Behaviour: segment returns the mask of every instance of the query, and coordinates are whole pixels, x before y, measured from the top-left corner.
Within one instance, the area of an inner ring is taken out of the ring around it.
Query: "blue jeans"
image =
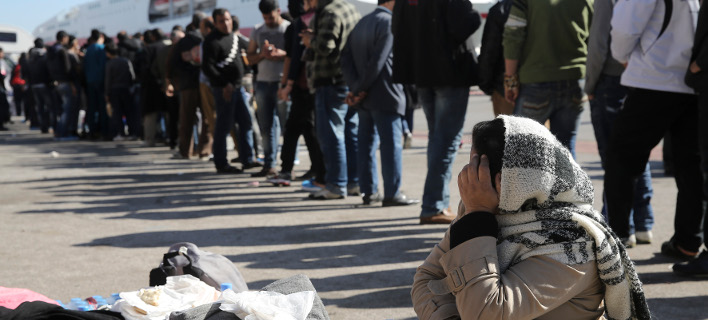
[[[396,113],[384,112],[377,110],[363,110],[358,110],[359,122],[358,138],[359,146],[357,162],[361,192],[365,194],[374,194],[378,192],[378,178],[376,152],[379,148],[379,140],[381,145],[382,176],[384,181],[384,199],[391,199],[398,195],[401,183],[402,169],[402,125],[401,116]]]
[[[262,136],[262,141],[264,152],[264,164],[265,168],[274,168],[276,164],[278,145],[278,141],[280,134],[280,126],[277,94],[279,82],[267,82],[257,81],[255,88],[256,102],[258,107],[257,112],[257,116],[260,129]]]
[[[418,94],[428,123],[427,172],[422,203],[421,217],[433,216],[449,207],[449,201],[450,195],[449,184],[451,177],[451,170],[460,144],[469,95],[469,87],[418,87]]]
[[[323,154],[326,171],[325,177],[327,189],[335,194],[346,195],[347,186],[358,186],[358,178],[356,162],[357,154],[357,148],[358,116],[355,110],[343,102],[349,90],[346,86],[332,86],[317,87],[315,96],[316,112],[316,128],[317,134]]]
[[[583,94],[578,80],[565,80],[563,81],[522,84],[520,90],[515,106],[514,114],[532,119],[542,124],[550,119],[550,130],[563,145],[567,147],[575,159],[575,143],[578,129],[580,122],[580,116],[583,110],[583,105],[582,100]]]
[[[55,134],[56,137],[64,137],[68,136],[72,129],[71,126],[75,125],[76,119],[71,119],[74,114],[74,110],[77,106],[76,102],[77,100],[71,89],[71,83],[67,82],[61,82],[56,88],[57,91],[61,99],[61,105],[56,110],[59,117],[56,128],[57,132]],[[73,130],[75,130],[74,126]]]
[[[628,91],[627,88],[621,85],[619,76],[614,76],[602,75],[598,81],[594,95],[594,99],[590,101],[591,118],[594,130],[600,156],[604,166],[605,157],[607,150],[608,141],[613,125],[620,110],[623,104]],[[634,195],[633,206],[630,216],[630,233],[637,231],[648,231],[652,229],[654,220],[653,209],[650,202],[653,195],[650,167],[648,162],[643,173],[636,179]],[[603,205],[602,214],[608,222],[607,207]],[[605,196],[603,191],[603,203],[605,199]]]
[[[213,87],[212,92],[214,97],[216,110],[216,122],[214,134],[213,151],[215,167],[218,169],[228,166],[226,142],[227,137],[236,122],[239,127],[237,141],[238,139],[238,151],[241,162],[245,165],[253,162],[253,147],[252,120],[246,105],[245,92],[242,88],[235,88],[232,94],[230,101],[226,101],[223,96],[223,87]]]

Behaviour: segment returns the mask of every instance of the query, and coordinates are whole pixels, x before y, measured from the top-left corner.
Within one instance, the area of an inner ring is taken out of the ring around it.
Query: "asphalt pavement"
[[[386,208],[363,206],[359,197],[327,201],[310,200],[298,186],[274,187],[249,175],[216,175],[212,163],[195,160],[170,160],[171,151],[165,146],[146,148],[138,141],[108,142],[55,142],[49,135],[30,130],[15,116],[10,131],[0,132],[0,286],[27,288],[58,300],[136,290],[148,285],[149,270],[159,265],[162,255],[171,244],[184,241],[193,242],[203,249],[225,255],[239,268],[251,289],[258,289],[275,280],[298,274],[310,276],[332,319],[416,319],[409,294],[415,269],[444,234],[447,226],[422,226],[418,224],[419,206]],[[660,147],[651,156],[654,193],[652,201],[655,214],[654,243],[628,250],[642,279],[649,305],[656,319],[708,319],[708,279],[701,281],[674,275],[669,268],[675,261],[658,254],[661,243],[672,235],[676,190],[673,178],[663,176]],[[422,110],[416,110],[413,148],[403,151],[403,191],[411,197],[421,198],[426,170],[427,125]],[[577,145],[578,161],[591,177],[596,189],[596,208],[601,209],[602,172],[587,108],[583,114]],[[477,121],[492,119],[491,104],[486,96],[471,95],[466,118],[464,143],[454,163],[453,177],[469,159],[471,128]],[[295,174],[302,174],[310,165],[303,142]],[[456,179],[450,182],[451,202],[454,208],[459,200]]]

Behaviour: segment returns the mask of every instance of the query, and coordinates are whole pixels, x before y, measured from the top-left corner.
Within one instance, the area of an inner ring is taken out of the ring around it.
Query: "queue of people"
[[[421,319],[492,318],[513,315],[523,318],[562,318],[571,313],[583,318],[651,318],[641,285],[625,249],[654,241],[651,179],[648,155],[668,131],[672,137],[678,191],[673,237],[662,244],[661,254],[685,261],[672,265],[675,273],[691,276],[708,276],[708,222],[702,202],[708,198],[708,140],[704,123],[708,112],[705,70],[708,66],[708,9],[696,0],[639,1],[583,0],[502,0],[490,10],[478,60],[466,40],[481,26],[481,17],[468,0],[379,0],[377,9],[363,18],[347,0],[290,0],[289,16],[282,14],[276,0],[260,0],[259,7],[264,20],[246,40],[238,31],[238,19],[225,9],[215,9],[210,17],[199,13],[185,30],[175,26],[168,40],[156,29],[132,37],[119,33],[118,44],[94,29],[84,50],[62,30],[49,48],[39,38],[20,64],[33,104],[30,123],[47,133],[51,126],[57,141],[84,137],[113,140],[140,138],[154,146],[158,118],[165,118],[166,132],[160,136],[176,149],[175,159],[211,159],[218,174],[237,174],[257,168],[251,175],[285,187],[297,180],[312,180],[311,199],[334,200],[360,195],[364,205],[401,206],[421,203],[420,224],[452,224],[447,234],[418,270],[412,292],[416,311]],[[416,102],[422,106],[428,124],[427,171],[422,202],[402,194],[402,151],[410,134],[409,110]],[[462,134],[470,86],[477,85],[491,97],[498,119],[475,126],[470,162],[457,177],[462,201],[455,214],[451,208],[449,185]],[[585,99],[590,101],[592,120],[605,174],[602,214],[592,210],[593,191],[589,179],[575,161],[575,142]],[[300,134],[304,137],[312,164],[305,176],[292,177]],[[239,158],[227,159],[227,138],[233,136]],[[376,152],[380,148],[384,192],[379,191]],[[76,124],[78,106],[86,100],[86,121]],[[283,135],[280,172],[276,167],[281,130]],[[195,127],[200,134],[195,148]]]

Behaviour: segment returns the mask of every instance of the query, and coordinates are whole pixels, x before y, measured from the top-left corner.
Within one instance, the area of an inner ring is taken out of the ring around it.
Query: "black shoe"
[[[682,252],[674,241],[673,239],[663,243],[661,247],[661,253],[664,255],[682,260],[686,261],[693,259],[699,255],[697,254],[693,255],[689,255]]]
[[[271,178],[277,175],[277,171],[273,168],[268,168],[264,167],[261,171],[251,174],[251,177],[262,177]]]
[[[236,174],[241,173],[244,171],[242,170],[237,168],[229,165],[219,168],[217,168],[217,173],[220,174]]]
[[[674,264],[672,268],[675,273],[686,276],[695,277],[708,277],[708,251],[703,251],[697,258],[687,262]]]
[[[0,131],[8,131],[9,129],[3,126],[0,126]]]
[[[409,199],[405,194],[401,193],[399,193],[396,197],[387,199],[383,199],[382,204],[383,207],[396,206],[403,206],[415,204],[420,203],[420,200],[416,199]]]
[[[313,170],[308,170],[307,172],[300,176],[298,176],[293,180],[296,181],[305,181],[314,178],[314,173],[311,171]]]
[[[247,164],[244,164],[242,167],[244,170],[254,168],[262,167],[265,165],[261,162],[257,161],[253,161]]]
[[[381,194],[380,193],[376,193],[374,194],[366,194],[362,197],[364,206],[365,205],[370,205],[374,203],[378,203],[382,202],[383,198]]]

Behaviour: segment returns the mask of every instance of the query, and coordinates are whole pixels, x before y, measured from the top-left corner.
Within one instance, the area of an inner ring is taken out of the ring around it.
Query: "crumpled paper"
[[[231,312],[235,314],[240,318],[244,320],[305,320],[312,308],[315,296],[315,292],[311,291],[306,291],[285,295],[276,292],[266,291],[247,291],[236,293],[230,289],[222,292],[220,299],[221,304],[220,309],[223,311]]]
[[[180,311],[217,301],[220,294],[216,289],[193,276],[189,275],[167,277],[166,285],[153,287],[162,290],[156,306],[144,302],[139,296],[139,291],[125,292],[120,293],[121,299],[116,302],[111,311],[120,312],[125,319],[132,320],[157,320],[168,319],[170,313],[174,311]]]

